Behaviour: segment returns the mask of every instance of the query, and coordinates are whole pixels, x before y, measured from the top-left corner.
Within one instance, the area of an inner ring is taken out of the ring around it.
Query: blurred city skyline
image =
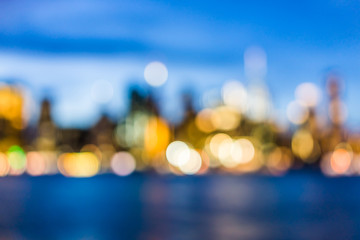
[[[293,100],[296,87],[303,82],[314,82],[320,89],[325,89],[325,77],[329,69],[335,69],[344,80],[346,87],[343,97],[349,109],[348,124],[353,127],[359,125],[360,115],[357,108],[360,71],[358,65],[360,51],[358,41],[360,36],[358,11],[360,3],[355,1],[332,1],[302,2],[301,6],[283,1],[272,2],[256,1],[249,3],[226,1],[220,5],[214,1],[169,3],[165,1],[106,1],[10,1],[2,1],[0,11],[0,78],[4,80],[14,79],[25,84],[38,101],[50,92],[54,99],[54,116],[57,122],[65,126],[81,126],[94,124],[102,111],[117,115],[125,112],[128,102],[128,87],[137,83],[145,88],[144,69],[149,62],[160,61],[167,66],[169,73],[168,82],[154,91],[160,99],[163,115],[169,117],[179,113],[181,106],[181,93],[191,88],[195,96],[199,96],[209,90],[218,89],[228,80],[237,79],[247,86],[249,81],[244,72],[244,53],[250,46],[260,46],[266,53],[267,61],[265,81],[269,87],[274,107],[280,114],[281,118],[286,119],[286,105]],[[91,88],[103,79],[113,87],[113,96],[106,105],[92,100]]]

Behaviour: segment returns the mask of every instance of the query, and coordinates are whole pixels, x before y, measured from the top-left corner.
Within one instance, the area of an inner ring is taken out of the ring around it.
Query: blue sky
[[[127,86],[135,82],[144,85],[143,70],[148,62],[155,60],[164,62],[169,70],[169,81],[157,91],[162,99],[164,116],[169,116],[180,113],[179,93],[190,86],[199,94],[211,88],[219,88],[227,79],[235,78],[246,84],[243,67],[243,55],[246,48],[253,45],[260,46],[266,51],[268,60],[266,80],[272,95],[275,106],[285,118],[286,104],[293,99],[294,90],[299,83],[306,81],[314,82],[323,89],[324,75],[328,69],[333,68],[339,72],[346,82],[344,98],[349,106],[349,124],[355,126],[360,120],[360,113],[357,108],[360,97],[358,93],[360,86],[360,49],[359,45],[360,33],[360,2],[341,0],[319,1],[267,1],[263,0],[247,1],[164,1],[133,0],[53,1],[16,1],[1,0],[0,5],[0,79],[14,78],[19,79],[28,85],[36,98],[40,98],[49,91],[55,96],[54,114],[58,122],[65,126],[91,124],[103,109],[115,115],[125,111],[127,102],[126,95]],[[100,79],[105,79],[113,84],[115,91],[114,97],[108,106],[102,106],[90,100],[89,87]]]

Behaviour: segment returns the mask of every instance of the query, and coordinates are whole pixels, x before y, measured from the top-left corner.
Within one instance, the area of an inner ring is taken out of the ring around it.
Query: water
[[[128,239],[156,240],[161,239],[179,240],[200,239],[350,239],[360,238],[360,182],[358,178],[325,178],[319,174],[309,173],[293,173],[281,178],[252,175],[248,176],[215,176],[187,177],[138,175],[122,178],[111,175],[103,175],[87,179],[66,178],[61,176],[53,176],[32,178],[27,176],[19,177],[8,177],[0,179],[0,239]]]

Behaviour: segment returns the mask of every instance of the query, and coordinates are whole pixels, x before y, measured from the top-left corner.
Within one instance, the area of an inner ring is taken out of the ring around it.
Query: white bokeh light
[[[307,83],[303,83],[298,86],[295,91],[295,98],[302,102],[307,106],[310,107],[314,107],[318,104],[321,99],[321,92],[319,88],[314,84],[309,82],[305,82]]]
[[[188,175],[191,175],[197,173],[200,169],[202,164],[202,160],[200,155],[196,150],[192,149],[190,149],[190,152],[188,160],[183,164],[179,166],[180,170],[184,173]]]
[[[289,121],[294,124],[298,125],[302,124],[308,119],[309,115],[309,111],[307,107],[303,102],[295,100],[296,101],[293,101],[288,104],[286,113]]]
[[[180,166],[184,164],[189,160],[190,156],[190,149],[187,145],[186,143],[179,141],[175,141],[171,143],[170,143],[167,148],[166,151],[166,156],[170,164],[171,164],[174,166]]]
[[[246,112],[245,111],[247,107],[247,92],[243,84],[238,81],[234,80],[229,80],[231,81],[226,82],[223,87],[222,90],[222,97],[225,104],[236,108],[242,112]]]
[[[126,152],[118,152],[112,157],[111,162],[111,167],[114,173],[120,176],[126,176],[130,174],[135,170],[136,166],[136,162],[134,158],[130,153]]]
[[[152,86],[157,87],[162,85],[167,81],[168,75],[168,71],[166,67],[163,63],[155,61],[148,64],[145,68],[144,73],[144,77],[147,83]]]

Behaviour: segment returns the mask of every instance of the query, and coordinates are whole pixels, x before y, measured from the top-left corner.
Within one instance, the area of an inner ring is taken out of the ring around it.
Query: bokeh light
[[[226,134],[222,133],[218,133],[211,137],[211,139],[209,145],[212,155],[219,159],[224,158],[225,158],[228,153],[229,155],[230,149],[229,150],[229,152],[225,152],[226,148],[230,148],[229,146],[231,146],[232,142],[232,140],[230,136]]]
[[[152,86],[157,87],[161,86],[162,85],[167,81],[168,77],[168,71],[166,67],[163,63],[155,61],[148,64],[145,68],[144,73],[144,77],[147,83]]]
[[[234,129],[238,126],[241,120],[241,115],[234,108],[226,106],[221,106],[216,108],[215,108],[211,115],[211,121],[213,126],[217,129],[226,131]]]
[[[27,160],[27,171],[30,175],[35,176],[37,176],[42,175],[46,173],[46,160],[42,154],[38,152],[28,152],[26,156]]]
[[[279,175],[283,174],[288,170],[289,170],[293,162],[293,158],[292,155],[291,150],[285,147],[275,147],[270,153],[267,159],[266,165],[270,172],[275,175]]]
[[[168,145],[170,137],[170,131],[167,123],[164,119],[156,117],[151,117],[153,118],[150,118],[145,128],[144,144],[145,150],[147,153],[149,158],[152,158],[161,153],[165,151]]]
[[[250,86],[248,91],[247,114],[250,119],[257,122],[263,122],[267,120],[272,109],[272,106],[270,97],[268,89],[263,85],[261,84],[254,84]]]
[[[174,166],[178,167],[185,164],[189,159],[190,157],[191,152],[190,149],[187,144],[181,141],[175,141],[171,143],[170,143],[167,148],[166,151],[166,155],[168,162]]]
[[[17,172],[19,171],[23,171],[25,169],[26,163],[26,155],[24,151],[20,146],[14,145],[15,146],[11,146],[7,152],[7,156],[11,169]]]
[[[314,140],[310,132],[305,130],[298,130],[294,135],[292,139],[291,145],[293,153],[300,158],[305,161],[308,161],[314,149]]]
[[[111,168],[114,173],[120,176],[125,176],[129,175],[135,170],[136,166],[136,162],[134,158],[130,153],[126,152],[119,152],[115,154],[114,155],[111,160]]]
[[[351,155],[346,149],[340,148],[338,149],[336,149],[332,154],[330,162],[332,170],[337,174],[344,174],[349,168],[352,160]]]
[[[0,176],[6,176],[8,173],[10,169],[10,165],[8,161],[7,157],[4,153],[0,153]]]
[[[213,117],[213,110],[211,109],[205,108],[198,113],[195,118],[195,123],[198,129],[203,132],[208,133],[209,133],[216,130],[216,129],[212,121]]]
[[[303,83],[298,86],[297,87],[295,91],[295,96],[298,101],[302,102],[305,106],[310,107],[314,107],[320,102],[321,98],[321,92],[319,88],[314,84],[309,82],[305,82],[307,83]]]
[[[287,116],[290,122],[297,125],[303,124],[308,118],[309,116],[309,111],[305,104],[299,101],[293,101],[289,103],[287,107]]]
[[[251,161],[254,158],[255,154],[255,149],[251,141],[247,140],[249,139],[239,139],[234,142],[233,147],[231,153],[232,157],[236,162],[241,163],[247,163]],[[238,149],[241,148],[241,153],[243,154],[239,154],[240,150]],[[233,150],[236,149],[238,150]]]
[[[79,153],[65,153],[60,156],[58,160],[58,165],[59,171],[63,174],[67,176],[74,177],[89,177],[93,176],[98,173],[98,172],[100,168],[100,163],[97,157],[94,153],[88,152],[83,152]]]
[[[342,83],[337,77],[331,76],[327,78],[327,91],[323,94],[316,84],[309,82],[300,83],[295,90],[294,101],[278,103],[279,96],[266,84],[267,62],[267,55],[261,47],[248,47],[244,53],[244,72],[247,84],[234,79],[232,75],[200,75],[205,79],[230,79],[222,85],[205,84],[201,92],[191,87],[180,94],[176,89],[180,86],[170,85],[160,91],[146,86],[133,85],[127,99],[122,102],[120,97],[123,93],[117,91],[117,78],[103,73],[104,79],[96,73],[86,89],[90,98],[83,98],[99,109],[79,109],[79,111],[89,111],[87,126],[80,121],[76,127],[65,124],[67,120],[76,116],[67,116],[60,120],[63,116],[54,113],[59,105],[50,95],[43,99],[39,109],[30,107],[28,103],[37,104],[37,98],[33,100],[28,88],[21,84],[4,82],[0,82],[0,126],[1,130],[0,149],[0,176],[28,174],[32,176],[48,175],[60,173],[70,177],[89,177],[103,173],[111,172],[124,177],[135,171],[142,172],[154,171],[160,174],[173,173],[179,175],[218,173],[243,174],[258,171],[266,174],[281,175],[292,169],[298,169],[305,166],[320,166],[324,174],[333,176],[342,175],[360,174],[360,134],[347,126],[348,109],[342,96]],[[168,69],[163,63],[156,61],[148,63],[143,72],[145,80],[150,86],[157,87],[163,85],[168,79]],[[179,104],[161,103],[170,95],[181,98]],[[175,79],[179,79],[179,71],[186,82],[189,71],[180,71],[174,70]],[[139,76],[134,71],[131,76]]]
[[[225,104],[232,107],[236,108],[237,110],[241,112],[245,112],[247,108],[247,92],[245,88],[241,82],[234,80],[232,80],[225,83],[222,89],[222,97]]]
[[[200,155],[196,150],[192,149],[190,149],[190,154],[188,155],[188,159],[181,164],[179,166],[180,170],[184,173],[188,175],[191,175],[197,173],[200,169],[202,165],[202,160]]]

